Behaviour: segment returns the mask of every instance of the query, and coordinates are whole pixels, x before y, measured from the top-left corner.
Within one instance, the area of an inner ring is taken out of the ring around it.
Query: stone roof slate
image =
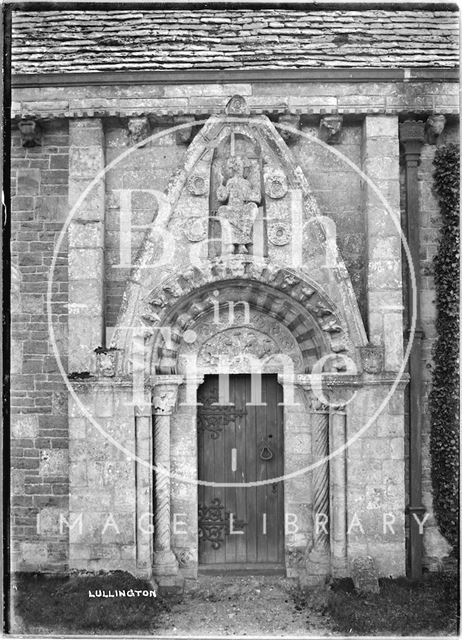
[[[408,10],[296,10],[276,9],[187,10],[37,11],[14,11],[12,21],[12,72],[28,74],[116,71],[203,70],[328,67],[333,68],[456,67],[458,63],[458,15],[455,11],[414,9]]]

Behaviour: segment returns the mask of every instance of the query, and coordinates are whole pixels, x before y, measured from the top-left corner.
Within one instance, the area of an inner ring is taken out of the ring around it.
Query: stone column
[[[306,562],[307,550],[310,546],[312,538],[312,474],[309,473],[291,478],[286,478],[284,482],[284,510],[286,521],[285,550],[286,572],[288,578],[298,578],[305,581],[307,577]],[[284,387],[284,474],[289,475],[308,466],[312,460],[312,445],[308,411],[308,392],[305,383],[309,377],[304,375],[290,375],[278,374],[278,381]],[[288,523],[292,521],[297,524],[294,528]]]
[[[69,268],[69,372],[94,372],[96,367],[94,349],[99,346],[104,346],[103,295],[104,269],[104,175],[76,208],[68,229],[69,248],[68,252]],[[78,202],[85,190],[105,166],[103,125],[100,119],[87,119],[70,120],[69,127],[70,148],[69,153],[69,207],[71,211]]]
[[[180,573],[186,578],[197,578],[198,564],[198,487],[197,483],[198,473],[197,408],[197,390],[205,377],[185,369],[185,383],[180,386],[178,396],[178,406],[172,419],[171,430],[171,441],[172,447],[171,466],[173,471],[186,481],[178,480],[172,481],[171,494],[171,506],[173,513],[177,515],[177,526],[173,528],[171,541],[173,550],[178,560]]]
[[[153,560],[153,572],[155,577],[161,580],[163,576],[175,576],[178,571],[178,563],[171,547],[170,486],[170,441],[171,417],[176,405],[179,387],[184,376],[170,375],[154,377],[153,400],[154,428],[154,464],[156,468],[155,477],[155,515],[154,519],[155,531],[155,536]]]
[[[152,461],[152,412],[150,404],[135,408],[135,443],[137,460],[135,470],[136,476],[135,480],[136,492],[136,521],[137,525],[136,546],[136,563],[137,569],[142,574],[146,573],[149,578],[151,577],[151,565],[153,541],[153,523],[152,519],[153,513],[152,476],[153,476],[151,467]],[[147,464],[142,464],[139,460],[143,461]]]
[[[311,404],[312,411],[311,411],[313,462],[314,464],[328,455],[329,451],[329,408],[321,403],[316,399],[312,397]],[[319,516],[324,514],[330,524],[329,511],[329,464],[326,460],[322,465],[316,467],[313,471],[313,504],[315,519],[317,515],[319,521],[325,520]],[[325,530],[329,531],[329,524],[325,528],[319,525],[318,532],[314,531],[314,551],[321,555],[328,554],[329,546],[329,534]]]
[[[330,463],[330,539],[331,565],[334,576],[345,576],[347,571],[347,532],[346,523],[347,518],[346,511],[347,507],[346,500],[346,456],[344,450],[331,458]],[[346,443],[346,412],[340,408],[336,408],[330,413],[329,428],[330,450],[332,454]]]
[[[401,260],[399,158],[398,116],[368,115],[364,119],[362,150],[362,169],[377,188],[394,214],[394,221],[370,183],[364,184],[368,250],[367,294],[368,312],[368,330],[369,340],[372,345],[384,347],[384,362],[386,371],[398,371],[403,359],[402,283]]]

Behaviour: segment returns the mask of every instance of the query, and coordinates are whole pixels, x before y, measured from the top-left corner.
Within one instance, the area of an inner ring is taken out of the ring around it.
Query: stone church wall
[[[67,395],[49,342],[46,303],[47,281],[53,249],[68,212],[68,120],[58,114],[85,108],[116,107],[120,114],[105,121],[106,165],[127,148],[128,133],[120,118],[138,109],[182,109],[204,114],[209,110],[221,109],[236,88],[216,85],[167,86],[147,87],[31,88],[16,90],[12,112],[49,113],[42,125],[42,146],[24,149],[16,125],[12,130],[11,240],[12,268],[11,434],[13,567],[19,570],[65,571],[68,567],[69,530],[65,524],[60,534],[59,517],[69,518],[68,416]],[[455,84],[383,84],[261,84],[238,86],[252,108],[282,110],[288,107],[314,112],[307,116],[301,130],[317,136],[319,111],[346,110],[340,141],[336,148],[361,167],[364,111],[387,108],[397,110],[423,108],[443,110],[456,108]],[[316,145],[298,141],[290,148],[307,176],[323,214],[332,217],[337,225],[338,241],[360,303],[361,313],[365,317],[366,262],[364,196],[360,178],[352,169]],[[171,134],[129,155],[124,163],[108,171],[106,181],[105,280],[105,325],[110,328],[114,326],[129,271],[112,267],[118,260],[118,213],[115,189],[122,188],[164,190],[187,148]],[[435,338],[434,286],[431,267],[440,222],[437,204],[431,192],[434,146],[424,145],[420,170],[422,225],[422,292],[424,340],[425,404],[430,382],[431,349]],[[67,250],[65,242],[58,256],[53,287],[52,315],[58,347],[66,367],[68,314]],[[133,222],[149,225],[156,213],[151,195],[139,193],[134,199]],[[423,499],[427,509],[431,508],[431,483],[428,451],[429,433],[428,411],[424,411]],[[434,569],[445,545],[431,518],[426,536],[428,565]],[[449,123],[442,140],[457,141],[457,126]],[[133,256],[140,245],[145,231],[133,231]],[[74,428],[78,429],[78,418],[72,417]]]
[[[11,318],[11,461],[13,561],[15,568],[56,570],[65,568],[68,552],[68,532],[59,533],[57,512],[67,512],[69,490],[67,393],[49,342],[46,302],[47,282],[54,246],[67,214],[68,206],[68,123],[64,120],[54,120],[43,125],[42,146],[23,149],[18,129],[12,131],[11,238],[12,287]],[[57,258],[53,288],[52,316],[57,342],[66,367],[68,303],[67,253],[64,245]]]

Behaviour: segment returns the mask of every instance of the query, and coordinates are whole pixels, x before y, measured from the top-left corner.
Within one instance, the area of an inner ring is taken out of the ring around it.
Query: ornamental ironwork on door
[[[238,411],[232,410],[232,407],[224,407],[221,409],[207,408],[199,408],[198,415],[198,422],[197,426],[199,431],[206,431],[210,433],[210,438],[217,439],[224,428],[232,423],[235,423],[236,419],[246,415],[246,411]]]
[[[225,535],[242,530],[246,523],[241,520],[235,518],[233,514],[225,510],[225,506],[221,502],[220,498],[214,498],[209,505],[199,504],[198,512],[199,516],[198,520],[199,538],[199,542],[210,542],[213,549],[218,550],[225,540]]]
[[[241,418],[247,414],[246,410],[237,410],[234,405],[219,405],[218,402],[219,393],[217,384],[212,384],[201,389],[198,396],[198,404],[197,427],[199,432],[207,431],[212,439],[217,439],[224,428],[232,424],[233,426],[238,418]]]

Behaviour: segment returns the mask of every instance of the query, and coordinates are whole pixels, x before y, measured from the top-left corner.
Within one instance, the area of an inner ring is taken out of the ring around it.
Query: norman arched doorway
[[[197,394],[212,376],[232,378],[231,389],[238,402],[236,412],[245,414],[248,380],[238,376],[260,377],[268,393],[267,375],[275,382],[272,398],[283,390],[279,422],[283,446],[272,451],[267,424],[260,415],[248,429],[254,442],[253,457],[275,455],[283,475],[266,477],[269,485],[284,483],[276,518],[282,531],[273,541],[275,553],[260,558],[282,567],[287,576],[314,583],[330,575],[347,575],[349,558],[365,549],[366,542],[347,539],[348,520],[356,517],[347,510],[356,499],[354,447],[346,453],[346,443],[373,414],[377,400],[385,397],[392,382],[383,371],[380,348],[367,351],[367,338],[349,276],[339,254],[333,264],[325,262],[332,247],[307,182],[281,136],[267,118],[243,118],[242,99],[232,99],[234,112],[210,118],[190,145],[183,166],[171,184],[158,216],[158,223],[148,232],[142,252],[128,283],[110,351],[115,360],[113,370],[114,412],[122,406],[122,398],[141,386],[141,401],[131,401],[135,428],[126,417],[115,422],[138,456],[133,481],[137,497],[136,513],[154,512],[154,530],[137,530],[135,565],[165,585],[197,576],[199,564],[210,564],[200,550],[199,506],[211,507],[214,498],[223,498],[219,521],[231,537],[230,522],[233,513],[235,531],[242,512],[228,508],[226,495],[215,496],[199,489],[211,485],[201,474],[238,466],[237,428],[231,419],[228,444],[209,470],[198,462],[210,458],[197,434],[204,416],[198,415]],[[364,485],[370,472],[378,485],[386,473],[386,492],[373,488],[384,497],[381,510],[400,502],[393,478],[401,473],[389,452],[384,464],[375,460],[357,471]],[[234,229],[216,254],[210,255],[210,219],[228,221]],[[359,507],[375,525],[377,516],[374,499],[362,498]],[[244,465],[244,480],[230,486],[249,484],[262,467]],[[265,511],[255,502],[254,530],[262,529]],[[320,395],[311,383],[321,369],[326,378]],[[236,564],[240,553],[233,541],[234,549],[224,551],[225,567],[231,555]],[[240,144],[241,161],[227,163],[220,153],[234,155]],[[258,542],[258,532],[245,550],[247,563]],[[372,436],[364,436],[365,447],[380,448]],[[244,494],[246,515],[254,508],[249,495]],[[165,238],[173,239],[171,254],[165,256]],[[398,538],[395,556],[400,563],[402,539]],[[271,496],[264,489],[262,501],[267,503]],[[215,197],[224,204],[211,208]],[[215,474],[214,486],[224,485]],[[357,399],[344,408],[354,393]],[[236,488],[230,500],[238,501]]]

